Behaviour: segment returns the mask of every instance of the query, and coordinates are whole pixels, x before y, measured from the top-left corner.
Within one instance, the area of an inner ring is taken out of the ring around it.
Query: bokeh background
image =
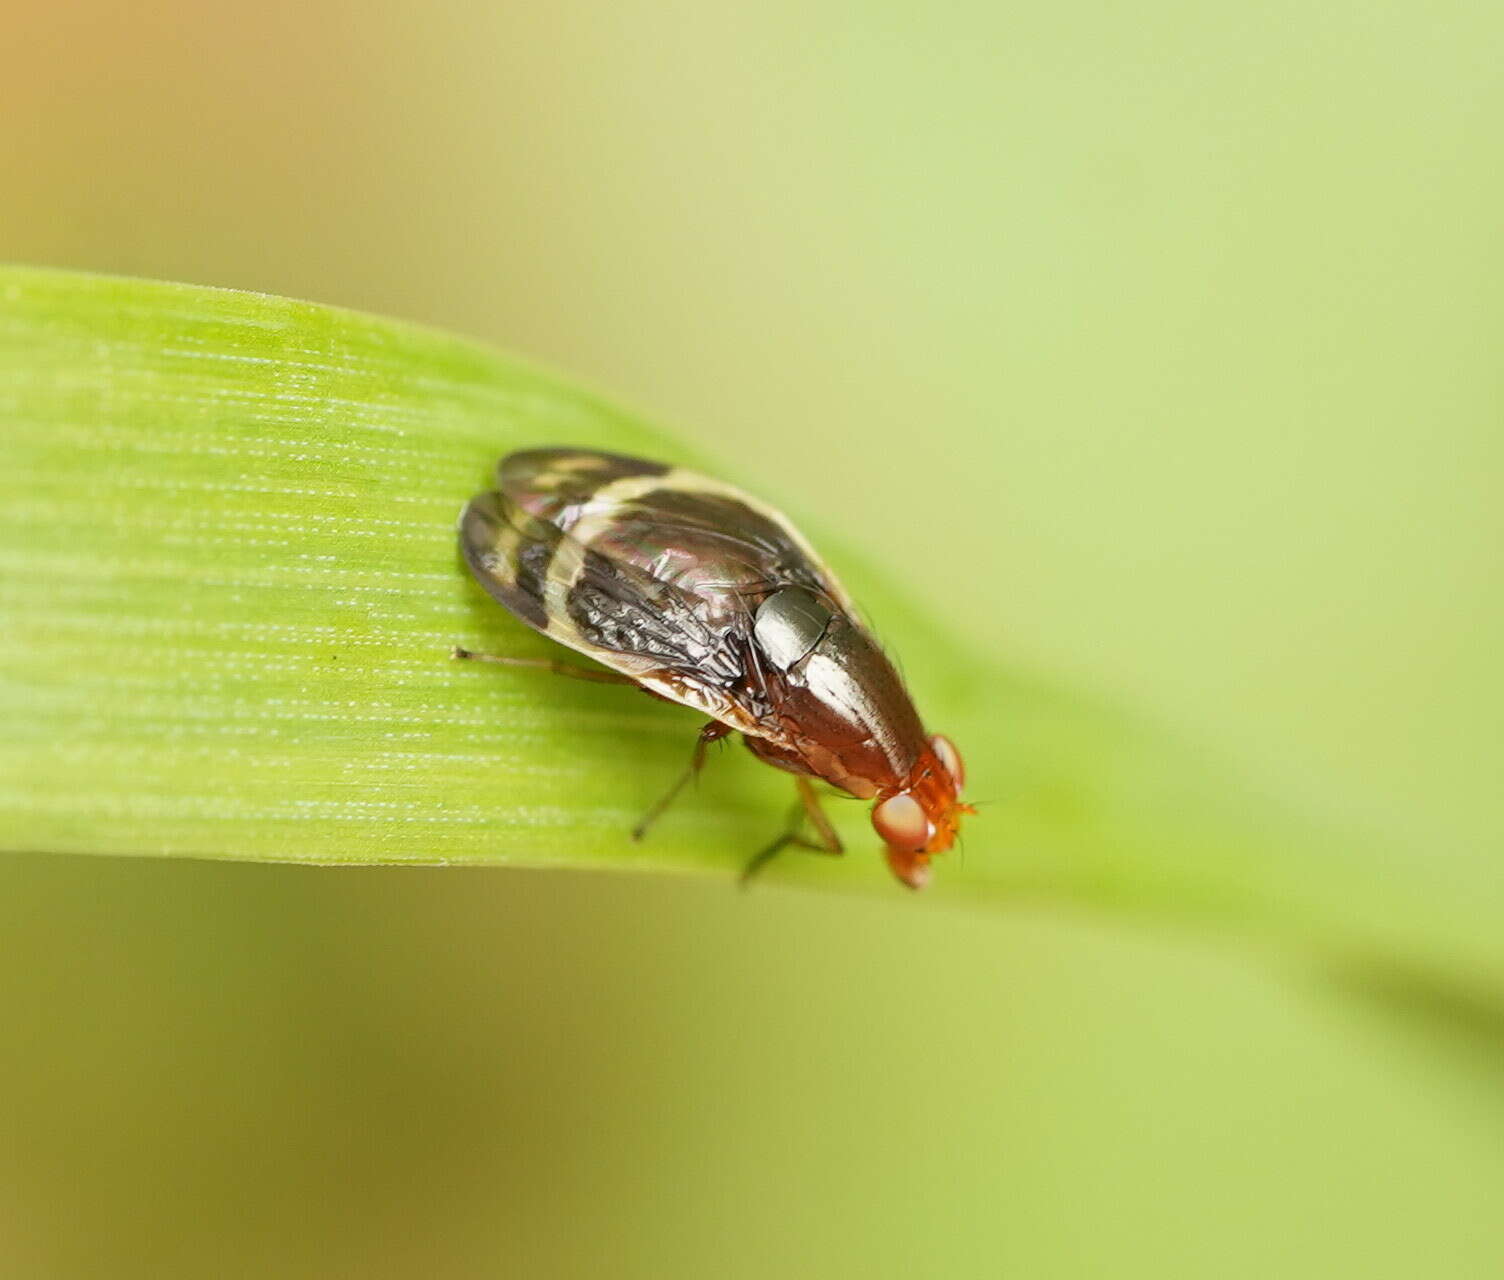
[[[1492,4],[835,4],[67,4],[9,0],[0,50],[0,254],[9,259],[267,290],[431,322],[503,344],[579,376],[659,418],[745,483],[840,527],[948,627],[1183,731],[1308,812],[1425,852],[1439,878],[1496,885],[1501,835],[1501,257],[1504,15]],[[1490,1012],[1377,1002],[1282,957],[1145,924],[1027,909],[976,916],[900,898],[846,902],[778,888],[737,896],[720,884],[500,871],[337,871],[34,857],[0,862],[0,1271],[20,1276],[1486,1276],[1504,1267],[1504,1037]]]

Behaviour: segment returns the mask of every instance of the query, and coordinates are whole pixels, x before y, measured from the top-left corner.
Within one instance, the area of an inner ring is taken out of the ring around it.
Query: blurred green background
[[[262,289],[437,323],[546,360],[651,413],[752,488],[817,511],[955,630],[1183,731],[1312,814],[1423,853],[1443,882],[1499,886],[1501,727],[1504,723],[1500,379],[1504,13],[1490,5],[912,5],[66,5],[11,0],[0,55],[0,254],[9,259]],[[774,887],[744,897],[717,883],[495,871],[344,871],[32,857],[1,861],[0,1266],[14,1275],[1484,1276],[1504,1267],[1504,1039],[1497,1014],[1375,999],[1281,956],[1037,906],[981,916],[901,898],[845,901]]]

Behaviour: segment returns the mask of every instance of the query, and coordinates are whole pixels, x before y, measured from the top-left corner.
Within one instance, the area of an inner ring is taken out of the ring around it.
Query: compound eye
[[[953,781],[958,794],[963,788],[965,780],[965,769],[960,754],[951,740],[942,735],[934,735],[930,741],[931,748]]]
[[[873,825],[880,837],[893,849],[917,852],[923,849],[930,839],[931,825],[921,805],[909,793],[898,793],[874,806],[872,814]]]

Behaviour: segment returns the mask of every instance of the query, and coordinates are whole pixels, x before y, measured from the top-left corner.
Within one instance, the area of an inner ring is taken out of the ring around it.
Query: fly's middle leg
[[[821,806],[818,794],[808,778],[796,775],[794,780],[798,793],[798,800],[791,812],[788,828],[755,855],[743,869],[740,879],[744,886],[783,849],[793,846],[835,856],[843,852],[842,843]],[[813,829],[816,838],[811,840],[802,833],[807,820]]]
[[[631,834],[634,841],[640,841],[653,823],[657,820],[684,788],[703,768],[710,744],[727,736],[733,731],[731,727],[718,721],[711,721],[702,727],[687,768],[664,795],[653,805],[633,829]]]

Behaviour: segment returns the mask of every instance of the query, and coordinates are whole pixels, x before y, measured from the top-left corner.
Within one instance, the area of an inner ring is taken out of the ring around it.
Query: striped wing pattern
[[[765,657],[753,638],[757,608],[773,593],[789,586],[806,589],[852,619],[855,615],[848,596],[801,536],[782,515],[728,485],[683,469],[607,453],[568,449],[539,449],[510,454],[498,466],[497,490],[473,498],[461,515],[461,541],[469,566],[489,593],[529,626],[662,694],[755,736],[781,741]]]

